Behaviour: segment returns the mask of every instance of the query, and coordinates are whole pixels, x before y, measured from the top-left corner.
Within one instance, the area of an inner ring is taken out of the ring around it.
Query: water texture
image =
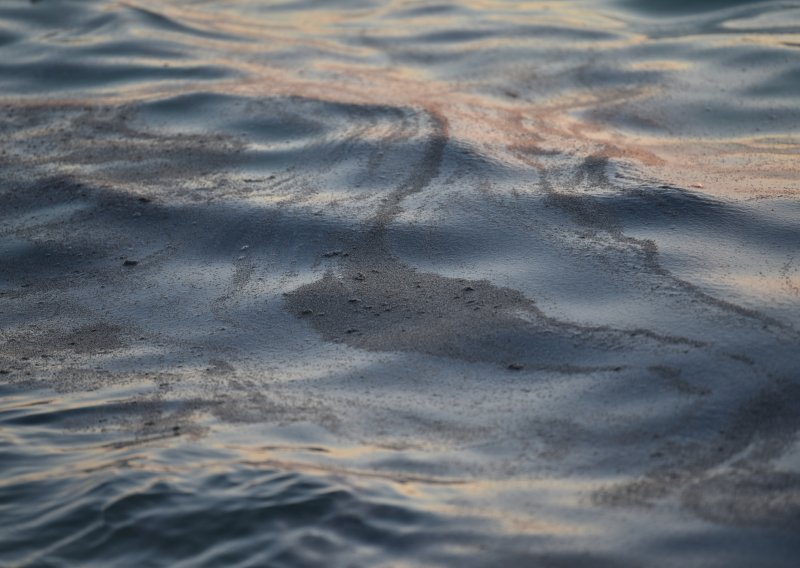
[[[800,561],[800,28],[800,2],[775,0],[494,2],[175,0],[8,0],[0,12],[0,566],[294,566],[795,567]]]

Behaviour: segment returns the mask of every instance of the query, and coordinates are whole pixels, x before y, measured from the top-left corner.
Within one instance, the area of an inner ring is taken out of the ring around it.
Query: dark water
[[[793,1],[692,1],[435,2],[354,0],[338,2],[9,0],[0,4],[0,558],[2,566],[607,566],[795,567],[800,563],[800,67],[800,3]]]

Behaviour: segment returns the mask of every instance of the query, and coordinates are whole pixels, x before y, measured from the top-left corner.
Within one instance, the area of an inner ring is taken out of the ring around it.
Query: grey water
[[[800,2],[779,0],[599,0],[525,1],[307,0],[6,0],[0,4],[0,566],[289,566],[796,567],[800,558]]]

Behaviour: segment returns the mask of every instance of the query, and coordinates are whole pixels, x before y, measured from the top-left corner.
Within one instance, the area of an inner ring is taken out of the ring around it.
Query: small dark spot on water
[[[132,260],[126,260],[123,262],[123,266],[130,267],[132,267],[138,265],[138,261]]]

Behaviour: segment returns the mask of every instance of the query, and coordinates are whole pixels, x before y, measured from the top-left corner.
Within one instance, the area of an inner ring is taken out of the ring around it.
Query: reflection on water
[[[800,499],[798,349],[800,343],[800,216],[798,190],[800,5],[778,0],[674,2],[624,0],[532,2],[354,0],[339,2],[41,0],[0,5],[0,464],[0,562],[12,565],[545,566],[795,566]]]

